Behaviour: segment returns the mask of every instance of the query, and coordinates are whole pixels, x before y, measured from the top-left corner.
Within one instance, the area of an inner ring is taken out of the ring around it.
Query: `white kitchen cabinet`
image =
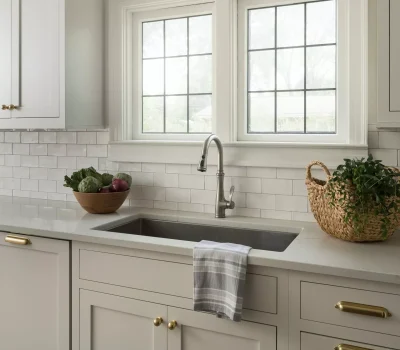
[[[104,67],[104,4],[102,0],[0,0],[0,37],[2,44],[2,53],[0,59],[0,71],[2,79],[0,81],[0,129],[56,129],[69,127],[98,128],[103,127],[104,95],[103,77]]]
[[[29,243],[25,237],[17,236],[10,244],[4,240],[11,235],[0,231],[0,348],[6,350],[30,350],[34,349],[47,350],[70,350],[70,301],[69,242],[44,238],[30,237],[30,244],[22,245],[20,243]]]
[[[243,321],[239,323],[226,320],[219,319],[214,315],[206,314],[178,308],[168,307],[168,317],[169,321],[176,321],[176,327],[168,332],[168,350],[219,350],[223,349],[236,350],[275,350],[277,347],[276,332],[276,327],[264,325],[256,323]]]
[[[167,328],[165,324],[167,317],[167,307],[162,305],[135,300],[86,290],[80,290],[80,350],[108,350],[112,349],[119,350],[143,349],[150,350],[167,350]],[[164,321],[158,326],[154,326],[154,320],[158,317]]]
[[[378,67],[377,71],[378,75],[378,103],[377,126],[384,128],[400,128],[400,42],[399,38],[400,32],[400,1],[396,0],[380,0],[375,3],[377,3],[377,49]]]

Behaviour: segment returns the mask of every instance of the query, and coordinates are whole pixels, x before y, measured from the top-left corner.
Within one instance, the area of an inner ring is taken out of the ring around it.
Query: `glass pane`
[[[319,44],[336,43],[336,1],[321,1],[323,2],[309,3],[307,5],[307,44],[310,45]]]
[[[281,92],[277,94],[277,132],[304,132],[304,92]]]
[[[164,59],[152,59],[148,60],[143,60],[143,95],[159,95],[164,94]]]
[[[249,93],[248,98],[248,131],[253,133],[258,132],[275,132],[275,93],[271,92],[266,93]]]
[[[264,9],[249,10],[249,50],[271,48],[275,47],[275,8],[266,8]]]
[[[166,41],[166,56],[172,56],[187,55],[187,44],[188,46],[187,39],[187,17],[182,19],[178,19],[170,20],[165,21]]]
[[[257,51],[249,53],[249,91],[260,91],[271,90],[275,89],[275,54],[273,50],[267,51]]]
[[[166,94],[187,94],[187,60],[186,56],[181,58],[170,58],[166,59]]]
[[[164,56],[164,25],[163,21],[158,21],[156,22],[149,22],[143,23],[143,58],[147,58],[162,57]]]
[[[336,130],[336,91],[308,91],[307,94],[307,132],[329,132],[334,133]]]
[[[283,90],[304,89],[304,48],[300,48],[296,49],[282,49],[277,51],[277,86],[278,90]]]
[[[143,97],[143,132],[164,132],[164,97]]]
[[[189,93],[212,93],[212,55],[206,55],[204,56],[194,56],[189,58]]]
[[[189,20],[189,54],[191,55],[195,54],[212,53],[212,18],[211,14],[206,16],[190,17]]]
[[[335,88],[336,84],[336,46],[322,46],[320,47],[313,47],[307,48],[307,88],[310,89],[331,88]]]
[[[189,131],[193,133],[204,133],[212,131],[212,95],[195,95],[189,97]]]
[[[277,10],[277,46],[280,47],[295,46],[299,46],[304,45],[304,24],[305,20],[304,9],[304,3],[299,5],[294,5],[278,7]]]
[[[174,132],[187,133],[187,96],[166,96],[166,132]]]

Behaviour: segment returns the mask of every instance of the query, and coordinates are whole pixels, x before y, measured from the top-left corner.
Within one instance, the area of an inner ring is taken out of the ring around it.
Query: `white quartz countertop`
[[[320,230],[317,224],[290,221],[232,217],[225,219],[215,219],[212,214],[204,214],[126,207],[121,208],[117,213],[105,215],[94,215],[86,213],[76,203],[37,200],[11,197],[0,197],[0,230],[4,232],[54,238],[75,241],[88,242],[191,256],[195,242],[175,240],[109,232],[94,228],[105,225],[107,226],[117,221],[125,222],[140,217],[220,226],[241,227],[299,233],[298,236],[284,252],[275,252],[252,249],[249,256],[249,264],[300,271],[319,273],[390,283],[400,284],[400,234],[396,233],[393,238],[385,242],[364,244],[344,242],[329,236]]]

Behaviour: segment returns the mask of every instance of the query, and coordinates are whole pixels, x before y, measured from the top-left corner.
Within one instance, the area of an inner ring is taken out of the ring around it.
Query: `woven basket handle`
[[[328,177],[332,176],[328,168],[322,162],[318,161],[313,161],[308,165],[307,169],[306,178],[308,181],[312,181],[311,169],[314,165],[318,165],[319,166],[323,169],[327,176]]]

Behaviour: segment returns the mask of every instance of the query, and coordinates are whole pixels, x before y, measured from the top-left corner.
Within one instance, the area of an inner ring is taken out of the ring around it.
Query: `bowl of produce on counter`
[[[104,173],[102,174],[92,167],[88,168],[82,169],[72,174],[71,177],[67,176],[64,177],[65,182],[64,187],[70,187],[80,205],[88,212],[94,214],[103,214],[112,213],[118,210],[122,205],[128,196],[132,182],[132,178],[129,174],[123,173],[119,173],[115,175]]]

